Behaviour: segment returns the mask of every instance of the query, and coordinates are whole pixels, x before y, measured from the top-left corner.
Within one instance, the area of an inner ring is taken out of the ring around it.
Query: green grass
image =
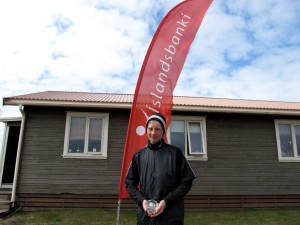
[[[203,210],[186,212],[185,217],[185,225],[300,225],[300,208],[294,208],[292,209],[246,209],[224,210]],[[116,224],[116,218],[117,214],[115,210],[87,209],[66,209],[62,210],[29,212],[19,212],[8,218],[0,222],[1,225],[109,225]],[[125,210],[121,209],[119,225],[132,225],[136,224],[136,216],[134,210]]]
[[[244,209],[242,210],[230,210],[214,211],[190,212],[186,214],[186,224],[213,225],[300,225],[300,209]]]

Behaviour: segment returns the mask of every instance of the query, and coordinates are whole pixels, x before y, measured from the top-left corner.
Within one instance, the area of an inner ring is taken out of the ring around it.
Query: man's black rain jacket
[[[140,225],[144,224],[163,225],[183,225],[184,217],[184,196],[188,193],[192,186],[192,182],[196,177],[181,150],[177,147],[166,143],[163,141],[158,145],[151,145],[151,144],[135,153],[128,171],[125,181],[126,188],[131,198],[132,198],[138,203],[137,224]],[[163,213],[157,217],[151,218],[143,211],[142,203],[144,199],[148,200],[153,199],[159,202],[164,199],[166,203],[166,207]]]

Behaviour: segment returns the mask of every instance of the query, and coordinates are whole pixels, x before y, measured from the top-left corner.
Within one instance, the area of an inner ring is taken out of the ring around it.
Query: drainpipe
[[[23,111],[23,107],[20,103],[19,108],[19,109],[22,115],[22,119],[20,131],[18,143],[18,147],[17,152],[16,161],[14,175],[12,191],[11,200],[12,204],[12,208],[14,208],[15,201],[16,199],[17,181],[18,181],[19,169],[20,159],[22,146],[25,123],[25,120],[26,116],[24,110]]]

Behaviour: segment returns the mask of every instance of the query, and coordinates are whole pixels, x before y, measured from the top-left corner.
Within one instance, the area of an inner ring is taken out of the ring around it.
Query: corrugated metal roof
[[[287,102],[273,101],[253,100],[235,99],[219,98],[187,97],[176,97],[176,104],[180,105],[195,106],[219,107],[238,108],[243,108],[264,109],[271,109],[292,110],[300,110],[300,102]]]
[[[48,91],[43,92],[8,97],[3,99],[3,105],[41,105],[64,106],[73,106],[98,107],[103,106],[117,108],[130,108],[133,101],[133,94],[98,93],[80,92],[49,91]],[[285,112],[284,114],[288,112],[300,115],[300,102],[287,102],[273,101],[251,100],[220,98],[194,97],[184,96],[174,96],[173,102],[174,104],[173,110],[196,111],[239,111],[243,112],[258,111],[266,113],[271,112]]]
[[[8,101],[13,100],[30,100],[35,101],[33,100],[46,101],[56,101],[77,102],[100,102],[115,103],[119,102],[126,103],[132,103],[132,101],[133,95],[127,94],[118,94],[100,93],[78,92],[74,92],[54,91],[48,91],[44,92],[34,93],[28,94],[15,96],[6,98]]]

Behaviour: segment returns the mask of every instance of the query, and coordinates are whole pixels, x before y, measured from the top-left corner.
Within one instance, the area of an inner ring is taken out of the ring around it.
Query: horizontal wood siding
[[[45,108],[41,110],[35,108],[31,108],[27,118],[22,157],[18,187],[18,193],[50,193],[59,194],[63,193],[78,194],[114,194],[118,193],[119,185],[119,178],[121,166],[123,148],[125,140],[127,128],[127,121],[129,117],[129,111],[120,111],[110,112],[109,128],[108,159],[70,159],[62,158],[64,142],[66,115],[66,110]],[[78,109],[73,110],[78,112]]]
[[[219,196],[194,196],[190,195],[185,197],[185,209],[190,210],[206,209],[225,208],[267,208],[300,207],[300,195],[271,195],[265,196],[261,195],[241,196],[233,196],[229,195]],[[18,206],[22,206],[22,210],[29,211],[40,209],[70,208],[96,208],[117,209],[118,205],[118,199],[116,195],[80,195],[62,194],[58,195],[52,194],[20,194],[18,197]],[[136,208],[136,203],[131,199],[126,198],[121,201],[121,209],[132,209]]]
[[[232,201],[237,205],[246,206],[241,203],[243,196],[250,196],[247,206],[251,206],[251,196],[271,196],[300,196],[300,163],[282,163],[278,162],[274,120],[279,118],[278,116],[266,115],[250,115],[206,113],[192,115],[206,116],[207,143],[208,161],[189,161],[197,176],[189,196],[201,196],[190,200],[188,204],[191,208],[200,207],[209,204],[214,205],[211,201],[214,196],[224,196],[221,204],[229,206]],[[34,204],[29,195],[52,195],[48,198],[43,196],[40,200],[50,199],[54,196],[85,196],[117,196],[119,188],[119,178],[130,110],[103,110],[98,112],[109,112],[109,126],[108,159],[66,159],[62,158],[64,142],[66,115],[66,111],[81,111],[82,109],[71,109],[39,107],[26,107],[27,117],[18,184],[17,197],[22,204]],[[252,206],[264,205],[261,200],[257,200]],[[231,196],[239,196],[236,201]],[[94,111],[91,109],[84,109],[88,112]],[[77,204],[81,205],[80,199]],[[103,204],[99,202],[94,204]]]
[[[279,195],[300,194],[300,163],[279,162],[276,141],[274,119],[278,117],[269,116],[224,114],[209,114],[206,119],[208,155],[208,161],[203,162],[195,161],[190,162],[198,177],[195,181],[190,194],[197,195]]]

